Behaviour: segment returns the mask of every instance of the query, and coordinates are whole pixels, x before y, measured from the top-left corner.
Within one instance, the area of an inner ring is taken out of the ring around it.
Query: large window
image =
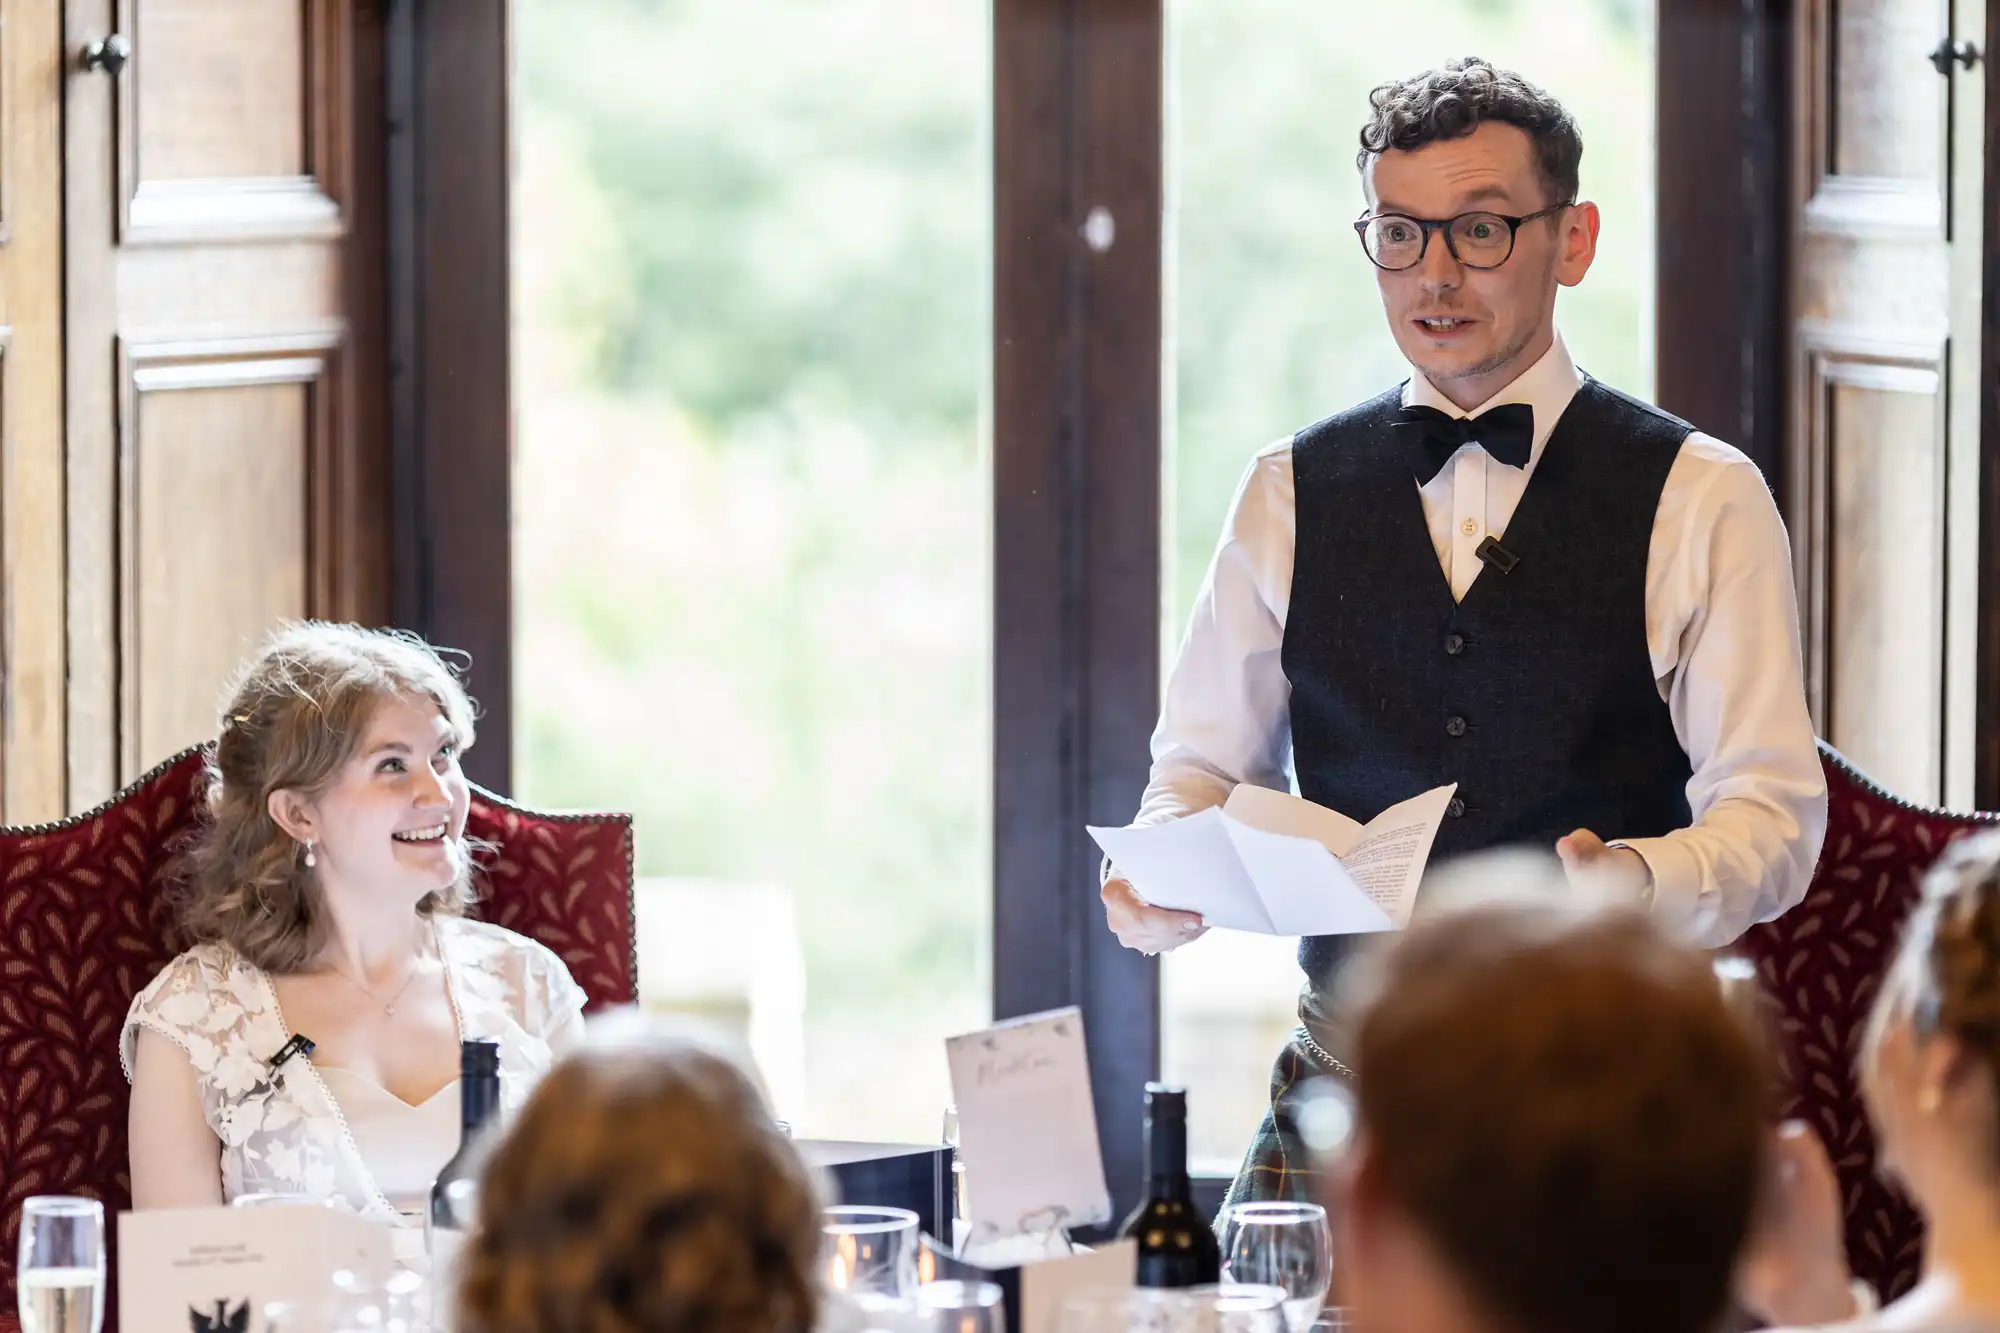
[[[1169,662],[1205,573],[1231,493],[1252,454],[1265,444],[1394,384],[1407,373],[1384,324],[1371,270],[1348,225],[1364,205],[1353,161],[1369,88],[1470,52],[1516,69],[1561,97],[1584,131],[1583,192],[1604,210],[1600,255],[1585,283],[1561,296],[1557,322],[1580,365],[1612,385],[1644,396],[1651,388],[1654,44],[1649,0],[1429,0],[1421,5],[1316,5],[1287,0],[1168,0],[1169,407],[1164,575]],[[1299,979],[1289,941],[1218,933],[1166,957],[1163,978],[1163,1061],[1167,1078],[1190,1085],[1191,1151],[1202,1169],[1232,1171],[1266,1106],[1269,1065],[1291,1027]]]
[[[516,352],[517,788],[530,803],[636,811],[643,998],[648,1007],[699,1012],[732,1026],[750,1041],[782,1113],[807,1135],[935,1140],[948,1094],[941,1038],[986,1022],[990,995],[989,495],[984,393],[989,382],[990,20],[985,0],[516,0]]]

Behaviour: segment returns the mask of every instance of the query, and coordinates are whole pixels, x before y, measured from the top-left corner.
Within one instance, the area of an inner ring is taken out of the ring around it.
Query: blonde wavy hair
[[[661,1029],[654,1021],[614,1021],[609,1039],[601,1026],[585,1047],[563,1060],[540,1083],[507,1133],[493,1147],[480,1180],[477,1224],[460,1259],[457,1329],[465,1333],[811,1333],[820,1315],[819,1257],[822,1196],[816,1177],[775,1122],[757,1088],[741,1066],[700,1037]]]
[[[392,697],[433,703],[451,725],[461,752],[474,742],[474,706],[451,668],[432,647],[413,634],[310,621],[286,624],[274,632],[229,686],[209,767],[206,819],[182,853],[175,905],[178,924],[188,943],[225,942],[256,966],[275,973],[295,972],[323,948],[328,922],[321,893],[296,844],[268,813],[271,794],[289,788],[311,799],[325,791],[359,750],[377,708]],[[473,899],[468,864],[448,890],[433,891],[418,904],[419,913],[460,913]]]

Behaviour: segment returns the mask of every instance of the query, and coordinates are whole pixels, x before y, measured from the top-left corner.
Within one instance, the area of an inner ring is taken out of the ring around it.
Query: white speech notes
[[[1437,788],[1390,807],[1365,824],[1290,794],[1245,784],[1237,787],[1224,805],[1169,822],[1122,828],[1089,828],[1091,835],[1144,900],[1155,906],[1200,913],[1210,927],[1286,936],[1341,935],[1400,929],[1408,922],[1435,837],[1457,789],[1455,784]]]

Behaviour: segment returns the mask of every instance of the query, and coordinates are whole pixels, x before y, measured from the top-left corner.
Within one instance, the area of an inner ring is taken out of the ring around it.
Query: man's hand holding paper
[[[1091,834],[1146,904],[1200,915],[1206,926],[1277,935],[1353,934],[1400,928],[1408,919],[1437,829],[1456,787],[1440,787],[1389,808],[1365,826],[1333,811],[1282,792],[1241,784],[1224,805],[1167,823],[1118,829],[1090,828]]]

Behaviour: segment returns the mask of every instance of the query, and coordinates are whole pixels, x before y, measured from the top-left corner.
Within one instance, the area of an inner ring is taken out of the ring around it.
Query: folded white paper
[[[959,1127],[959,1154],[963,1163],[970,1243],[978,1244],[1002,1237],[1055,1233],[1058,1229],[1108,1222],[1112,1208],[1099,1148],[1081,1013],[1072,1007],[1004,1022],[986,1030],[947,1039],[947,1055]]]
[[[248,1209],[221,1207],[130,1212],[119,1215],[119,1323],[124,1333],[188,1333],[188,1329],[265,1333],[264,1307],[273,1301],[312,1301],[330,1294],[332,1273],[348,1269],[366,1281],[381,1281],[393,1270],[391,1229],[341,1210],[304,1204]]]
[[[1406,925],[1440,824],[1456,790],[1455,784],[1431,790],[1383,811],[1366,825],[1290,794],[1239,784],[1225,804],[1178,820],[1123,828],[1089,828],[1090,834],[1143,899],[1155,906],[1200,913],[1210,927],[1286,936],[1339,935],[1399,929]]]

